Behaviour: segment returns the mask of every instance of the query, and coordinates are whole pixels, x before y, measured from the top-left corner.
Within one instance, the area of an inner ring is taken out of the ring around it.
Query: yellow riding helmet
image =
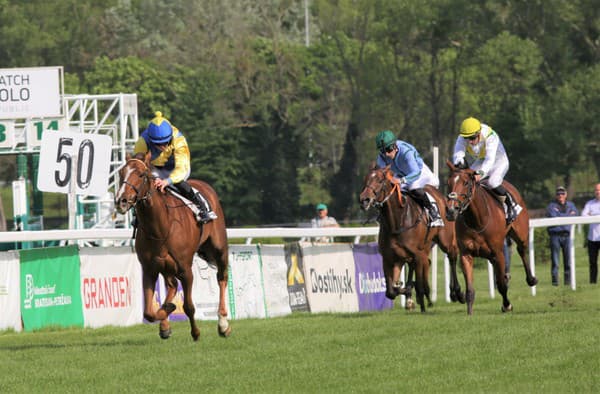
[[[481,124],[479,120],[473,117],[469,117],[464,120],[461,125],[460,130],[460,136],[467,138],[476,135],[481,129]]]

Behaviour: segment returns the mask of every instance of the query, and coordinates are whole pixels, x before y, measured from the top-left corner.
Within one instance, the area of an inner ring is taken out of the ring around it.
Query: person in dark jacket
[[[564,284],[567,285],[571,283],[570,258],[569,248],[570,244],[570,234],[572,225],[561,225],[559,226],[550,226],[547,228],[550,238],[551,260],[551,267],[552,285],[558,286],[559,282],[558,277],[559,265],[560,257],[559,255],[562,250],[564,269]],[[546,215],[548,217],[556,217],[579,216],[578,210],[572,202],[567,200],[567,192],[564,187],[560,186],[556,190],[556,195],[555,200],[548,205]]]

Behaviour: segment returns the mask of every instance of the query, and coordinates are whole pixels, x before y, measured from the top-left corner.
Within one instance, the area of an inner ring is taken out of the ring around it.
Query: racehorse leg
[[[452,230],[449,234],[447,230],[452,225],[448,224],[440,234],[438,238],[435,240],[439,247],[448,257],[450,268],[450,281],[449,286],[451,302],[459,302],[463,304],[465,303],[465,295],[461,289],[457,274],[457,263],[459,252],[454,233]]]
[[[225,251],[217,260],[217,279],[219,287],[219,295],[218,318],[218,332],[221,337],[229,337],[231,333],[231,327],[227,319],[228,313],[227,307],[225,299],[228,279],[228,257]]]
[[[454,252],[447,252],[450,266],[450,285],[449,283],[450,291],[450,297],[452,302],[459,302],[464,305],[465,301],[465,295],[462,291],[460,285],[457,274],[457,269],[458,251],[454,249]]]
[[[200,335],[200,331],[196,323],[195,316],[195,308],[194,303],[192,298],[193,278],[193,274],[191,269],[191,265],[187,265],[183,276],[180,278],[184,294],[183,304],[183,308],[186,315],[190,323],[191,331],[191,335],[194,341],[197,341]]]
[[[415,284],[417,302],[420,307],[422,313],[426,311],[424,300],[425,290],[428,285],[426,286],[429,260],[427,256],[423,254],[416,254],[415,257],[415,266],[416,286]]]
[[[466,292],[465,296],[467,305],[467,311],[468,315],[473,315],[473,305],[475,297],[475,292],[473,284],[473,265],[474,259],[472,255],[467,255],[461,254],[461,263],[464,277],[466,285]]]
[[[401,269],[397,264],[383,260],[383,269],[386,282],[386,294],[385,294],[388,299],[393,300],[400,294],[400,283],[399,285],[400,277],[400,273]]]
[[[514,229],[511,232],[511,237],[517,245],[517,251],[521,257],[521,261],[523,262],[523,268],[525,268],[525,279],[529,286],[533,286],[537,285],[538,281],[531,270],[531,266],[529,264],[529,257],[528,253],[529,241],[529,228],[525,229],[528,231],[520,231],[521,234],[517,233]]]
[[[502,312],[507,312],[512,311],[513,308],[507,296],[508,290],[508,282],[507,278],[505,274],[505,261],[503,253],[499,253],[491,263],[493,264],[495,274],[496,286],[503,299],[502,309],[501,307]]]
[[[167,339],[171,336],[172,332],[170,327],[170,323],[168,317],[176,308],[175,304],[172,301],[176,295],[177,287],[177,280],[172,276],[164,276],[163,274],[164,278],[166,287],[166,294],[165,299],[163,304],[157,313],[157,316],[165,316],[160,319],[159,332],[159,336],[163,339]]]
[[[144,272],[143,275],[143,288],[145,305],[143,314],[145,319],[150,322],[160,321],[160,334],[161,338],[166,339],[170,336],[169,324],[167,318],[169,313],[171,313],[175,308],[173,304],[168,305],[165,303],[158,311],[154,311],[154,298],[156,282],[159,274],[151,274]],[[166,324],[162,323],[166,321]]]
[[[429,270],[431,266],[431,260],[428,259],[428,264],[426,268],[425,269],[425,274],[424,279],[425,277],[424,286],[424,294],[426,298],[428,307],[432,307],[433,305],[432,301],[430,297],[431,290],[428,278],[430,273]]]

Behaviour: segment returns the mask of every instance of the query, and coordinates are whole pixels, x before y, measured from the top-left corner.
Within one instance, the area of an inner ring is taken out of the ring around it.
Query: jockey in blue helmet
[[[203,223],[216,219],[217,215],[212,210],[207,200],[199,193],[195,193],[190,185],[186,182],[190,175],[191,169],[190,151],[185,136],[164,117],[161,112],[156,112],[155,117],[150,122],[147,129],[143,131],[134,148],[134,155],[144,155],[149,151],[151,155],[151,163],[155,167],[153,175],[155,175],[154,186],[162,192],[168,186],[174,187],[178,192],[197,206],[199,210],[199,216],[197,220]]]
[[[398,140],[392,131],[388,130],[383,130],[376,137],[376,147],[379,152],[376,161],[379,168],[383,168],[390,164],[390,169],[394,174],[393,182],[402,185],[403,189],[407,189],[416,202],[418,203],[429,212],[431,227],[443,227],[444,223],[440,215],[439,210],[436,205],[432,204],[424,189],[425,185],[429,184],[437,188],[439,185],[439,179],[435,175],[423,161],[415,147],[404,141]]]

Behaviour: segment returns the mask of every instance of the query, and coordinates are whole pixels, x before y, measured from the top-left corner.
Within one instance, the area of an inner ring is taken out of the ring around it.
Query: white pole
[[[575,229],[572,224],[570,231],[569,247],[570,271],[571,275],[570,276],[570,283],[572,290],[576,290],[576,283],[575,260],[575,250],[574,246],[575,242]]]
[[[535,276],[535,263],[534,242],[534,227],[530,226],[529,231],[529,257],[531,270],[533,275]],[[532,286],[531,291],[534,296],[536,295],[536,286]]]
[[[444,268],[445,282],[444,280],[445,286],[445,296],[446,302],[451,302],[449,284],[450,286],[449,273],[449,260],[447,254],[444,259]]]
[[[488,272],[489,286],[489,290],[490,298],[494,299],[495,297],[495,291],[494,276],[494,272],[492,264],[488,261]]]
[[[438,246],[434,245],[431,252],[432,256],[432,270],[431,274],[432,280],[432,287],[431,296],[432,302],[438,301],[437,300],[437,272]]]

